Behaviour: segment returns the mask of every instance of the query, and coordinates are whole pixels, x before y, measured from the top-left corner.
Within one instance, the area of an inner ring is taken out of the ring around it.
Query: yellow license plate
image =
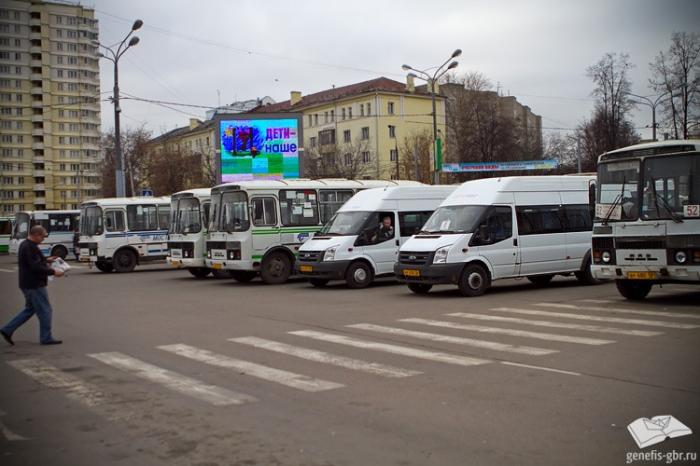
[[[420,270],[409,269],[405,269],[404,271],[403,269],[403,275],[406,277],[420,277]]]
[[[651,280],[656,279],[656,273],[654,272],[628,272],[627,277],[628,279],[647,280]]]
[[[182,263],[181,261],[177,260],[172,260],[171,263],[173,267],[179,267]]]
[[[212,266],[212,268],[218,270],[222,269],[222,264],[217,263],[213,263]]]
[[[308,273],[313,271],[313,267],[309,265],[300,265],[299,270],[301,271],[299,272],[304,272]]]

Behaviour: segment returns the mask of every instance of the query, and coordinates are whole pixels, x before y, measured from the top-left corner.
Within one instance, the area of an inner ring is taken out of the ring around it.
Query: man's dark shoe
[[[14,343],[11,337],[12,336],[8,334],[3,331],[0,331],[0,333],[2,336],[7,342],[9,344],[13,346],[14,346]]]
[[[44,345],[56,345],[61,344],[64,342],[61,340],[51,340],[51,341],[43,343],[40,344]]]

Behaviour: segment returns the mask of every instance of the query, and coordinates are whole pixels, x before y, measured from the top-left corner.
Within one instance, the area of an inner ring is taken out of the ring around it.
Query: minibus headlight
[[[436,264],[442,263],[446,263],[447,259],[448,252],[451,245],[449,246],[445,246],[438,249],[435,253],[433,263]]]
[[[612,257],[609,251],[604,251],[601,256],[602,260],[604,263],[608,263],[610,262]]]
[[[335,256],[336,248],[337,247],[333,247],[326,250],[325,251],[323,257],[323,261],[333,261]]]
[[[677,251],[675,254],[675,261],[680,264],[682,264],[686,263],[687,259],[687,255],[684,251],[680,250],[682,251]]]
[[[207,253],[207,258],[210,259],[212,258],[212,255],[211,250],[208,250]]]

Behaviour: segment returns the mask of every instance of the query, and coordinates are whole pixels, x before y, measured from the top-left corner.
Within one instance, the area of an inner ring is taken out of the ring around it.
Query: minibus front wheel
[[[463,270],[458,283],[459,291],[464,296],[473,297],[483,295],[490,285],[490,278],[488,272],[482,265],[476,264],[471,264],[466,266]]]
[[[356,261],[349,266],[346,272],[346,282],[348,287],[352,289],[360,289],[369,286],[373,280],[373,273],[371,267],[365,261]]]
[[[408,287],[413,293],[418,294],[428,294],[432,287],[432,285],[431,284],[419,283],[410,283],[409,282]]]

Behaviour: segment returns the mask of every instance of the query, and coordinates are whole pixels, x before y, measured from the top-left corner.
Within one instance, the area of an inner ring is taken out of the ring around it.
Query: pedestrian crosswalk
[[[487,365],[533,372],[547,372],[564,376],[582,376],[575,367],[559,367],[555,360],[548,357],[585,348],[624,343],[620,339],[649,338],[672,332],[692,331],[700,328],[694,321],[700,315],[643,309],[633,305],[607,308],[601,300],[586,299],[567,303],[542,302],[514,307],[493,307],[471,312],[446,312],[436,316],[404,316],[390,323],[357,322],[335,329],[301,328],[291,329],[272,337],[250,335],[227,338],[227,348],[219,353],[183,342],[154,346],[162,365],[153,364],[153,355],[113,351],[85,354],[105,369],[114,369],[136,380],[145,380],[153,390],[163,390],[215,406],[242,405],[259,401],[264,395],[247,393],[251,388],[239,390],[247,378],[309,394],[346,389],[362,380],[340,374],[346,372],[388,379],[419,377],[431,370],[431,363],[474,370]],[[114,403],[110,395],[93,380],[87,381],[46,361],[37,358],[8,360],[9,365],[44,386],[61,391],[67,398],[88,408],[93,408]],[[179,369],[182,358],[193,364],[216,368],[226,374],[225,383],[211,384],[198,370],[196,379]],[[123,418],[123,411],[109,411],[113,419]],[[326,369],[323,379],[310,375],[321,369]],[[284,367],[293,359],[298,360],[293,371]],[[265,364],[252,361],[259,353],[264,358]],[[270,355],[274,355],[274,364],[268,363]]]

